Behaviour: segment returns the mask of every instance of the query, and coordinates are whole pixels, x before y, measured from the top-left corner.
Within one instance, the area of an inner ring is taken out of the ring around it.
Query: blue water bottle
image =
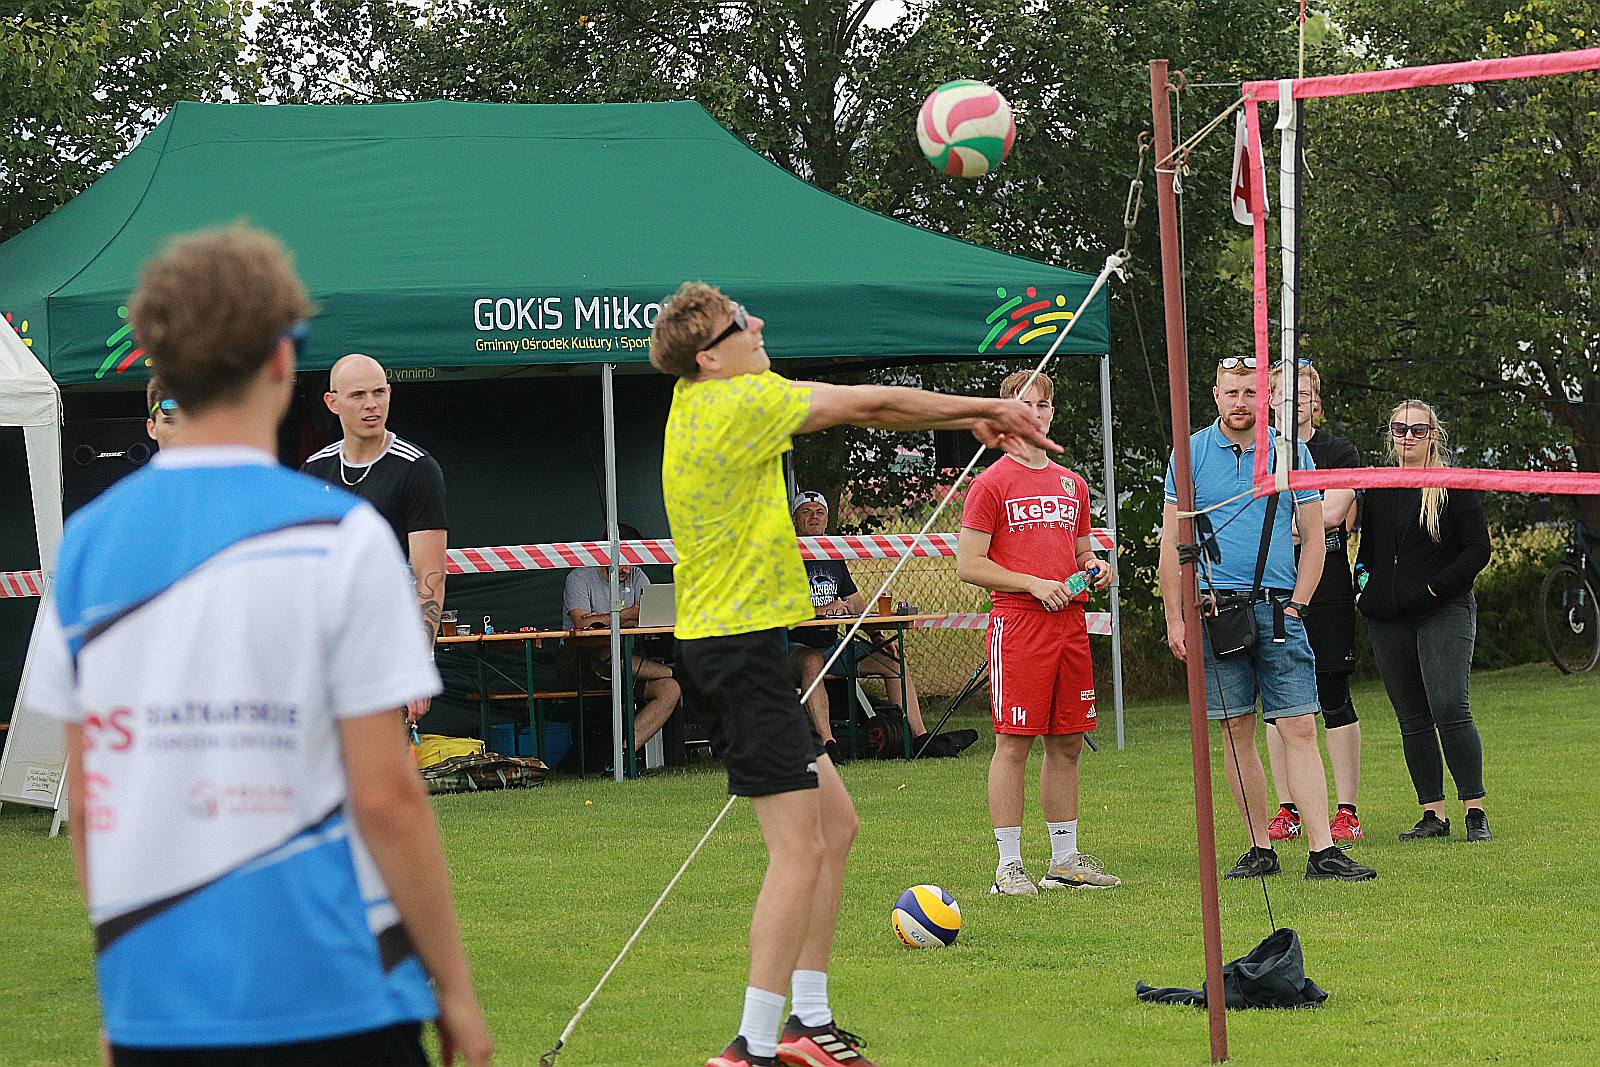
[[[1358,595],[1363,592],[1368,582],[1370,575],[1365,565],[1359,563],[1355,565],[1354,574],[1354,587]]]

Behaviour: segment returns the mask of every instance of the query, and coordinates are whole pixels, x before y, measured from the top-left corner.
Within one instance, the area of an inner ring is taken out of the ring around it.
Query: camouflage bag
[[[430,794],[440,794],[485,791],[507,788],[525,788],[542,784],[550,769],[542,761],[534,758],[505,756],[492,753],[455,756],[423,769],[421,773]]]

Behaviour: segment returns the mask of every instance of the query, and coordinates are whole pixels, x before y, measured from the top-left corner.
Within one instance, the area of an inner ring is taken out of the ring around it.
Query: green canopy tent
[[[0,248],[0,311],[29,324],[33,352],[62,386],[137,387],[145,377],[145,356],[127,327],[125,305],[143,261],[176,233],[243,219],[284,239],[319,308],[304,368],[322,370],[347,351],[370,352],[400,380],[503,375],[524,368],[601,364],[607,425],[612,424],[611,370],[647,362],[647,338],[661,299],[686,278],[712,281],[772,322],[766,345],[773,358],[893,360],[1038,359],[1088,292],[1092,277],[958,241],[884,217],[817,190],[754,152],[693,102],[575,105],[428,103],[331,106],[178,105],[135,149],[85,192]],[[1063,354],[1100,355],[1105,391],[1110,321],[1103,292],[1060,347]],[[615,465],[608,462],[605,481],[614,497]],[[1107,477],[1111,475],[1109,418],[1106,423]]]

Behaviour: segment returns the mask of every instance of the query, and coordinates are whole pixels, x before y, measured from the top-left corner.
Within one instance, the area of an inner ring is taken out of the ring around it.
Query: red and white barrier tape
[[[585,541],[564,543],[455,549],[447,550],[447,569],[450,574],[487,573],[609,565],[609,542]],[[912,534],[876,534],[798,538],[802,559],[860,560],[897,558],[908,547],[914,557],[951,557],[955,555],[957,534],[934,534],[918,537]],[[630,564],[670,564],[678,561],[674,543],[669,538],[620,542],[620,560]],[[1089,535],[1095,548],[1108,551],[1114,547],[1107,530],[1093,529]]]
[[[564,569],[609,565],[609,542],[586,541],[578,542],[447,549],[447,571],[451,574],[465,574]],[[935,558],[955,556],[957,535],[948,533],[919,536],[908,534],[835,535],[797,539],[803,559],[858,560],[896,558],[909,547],[913,557]],[[621,561],[631,564],[676,564],[677,552],[670,538],[620,542]],[[43,585],[41,570],[0,572],[0,598],[41,596]],[[1107,530],[1093,529],[1089,535],[1095,548],[1108,551],[1114,547]]]
[[[42,570],[28,570],[24,571],[0,571],[0,598],[16,598],[37,597],[42,595],[44,580]]]
[[[940,629],[987,629],[990,615],[986,612],[969,612],[965,613],[952,613],[941,619],[917,621],[911,624],[912,628]],[[1087,630],[1091,635],[1111,635],[1113,631],[1110,613],[1100,612],[1086,612]]]

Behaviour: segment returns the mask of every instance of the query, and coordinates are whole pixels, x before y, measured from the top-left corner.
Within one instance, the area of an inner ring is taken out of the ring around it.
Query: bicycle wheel
[[[1576,567],[1564,562],[1553,568],[1544,578],[1541,594],[1541,618],[1546,640],[1554,663],[1564,673],[1584,672],[1593,668],[1600,657],[1600,601],[1594,589]]]

